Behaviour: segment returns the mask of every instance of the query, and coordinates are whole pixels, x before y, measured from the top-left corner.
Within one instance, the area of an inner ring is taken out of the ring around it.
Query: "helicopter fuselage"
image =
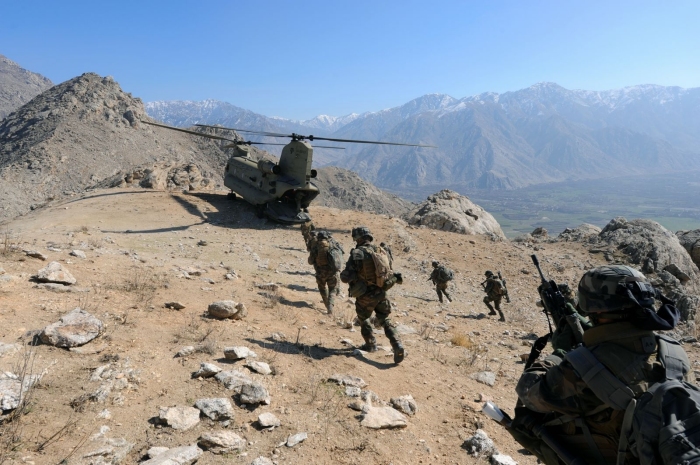
[[[274,220],[294,224],[302,223],[311,220],[305,210],[319,193],[318,189],[311,181],[316,171],[311,169],[313,149],[306,141],[292,141],[284,147],[278,164],[267,160],[256,161],[249,157],[233,156],[228,160],[224,181],[225,185],[248,202],[258,207],[262,213]]]

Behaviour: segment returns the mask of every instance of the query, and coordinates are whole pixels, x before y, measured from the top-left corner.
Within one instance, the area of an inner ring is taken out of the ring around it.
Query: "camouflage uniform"
[[[505,321],[504,313],[501,310],[500,305],[503,296],[497,292],[497,288],[503,289],[503,284],[492,272],[488,271],[486,273],[487,278],[484,290],[487,294],[484,298],[483,301],[490,310],[489,314],[494,315],[499,314],[500,316],[499,321]],[[489,303],[494,302],[494,307]],[[500,287],[496,285],[500,283]]]
[[[559,446],[573,453],[587,463],[604,464],[616,464],[618,446],[625,410],[619,407],[615,409],[594,394],[591,385],[602,378],[603,374],[585,382],[580,370],[575,369],[572,361],[578,351],[571,351],[563,359],[554,354],[534,363],[521,377],[516,388],[519,399],[515,418],[509,431],[515,439],[548,465],[557,465],[564,463],[548,444],[533,434],[527,423],[542,425]],[[641,307],[625,307],[618,309],[613,309],[608,313],[599,312],[592,328],[586,330],[583,336],[583,344],[605,368],[632,390],[637,399],[654,383],[666,379],[666,370],[657,357],[659,347],[653,330],[639,327],[649,325],[649,320],[643,321],[630,319]],[[587,275],[604,268],[621,270],[624,266],[608,266],[588,271],[579,287],[579,296],[588,289],[584,281]],[[681,355],[679,361],[687,381],[691,366],[681,348]],[[593,318],[596,304],[589,299],[580,305],[583,311]],[[640,463],[628,450],[624,464]],[[667,329],[675,325],[675,321],[669,326],[658,326],[654,329]],[[651,311],[654,312],[652,298]]]
[[[300,228],[308,251],[310,251],[310,242],[312,237],[311,232],[315,230],[314,224],[310,221],[302,223]]]
[[[386,336],[389,340],[394,351],[394,363],[399,363],[403,360],[405,352],[396,329],[396,325],[391,319],[391,303],[388,298],[386,291],[396,283],[401,281],[400,275],[396,275],[392,278],[381,288],[372,283],[367,282],[362,276],[363,262],[367,257],[369,247],[377,247],[371,243],[373,238],[366,227],[353,228],[353,237],[356,241],[356,247],[352,249],[344,270],[340,274],[341,281],[350,285],[349,293],[351,297],[355,297],[355,310],[360,323],[362,336],[365,341],[363,349],[372,352],[377,350],[376,343],[370,318],[374,311],[378,325],[383,327]]]
[[[331,241],[333,240],[327,232],[322,232],[317,234],[317,239],[312,241],[308,263],[314,266],[317,284],[323,301],[328,313],[331,314],[333,310],[335,296],[338,294],[338,287],[339,271],[334,270],[329,264],[327,255],[324,255],[331,245]]]
[[[448,283],[450,281],[443,281],[441,277],[451,271],[443,265],[441,265],[437,262],[434,261],[432,264],[434,270],[431,272],[430,279],[434,284],[440,303],[443,303],[443,293],[450,303],[453,301],[447,291]]]
[[[555,329],[552,333],[551,338],[551,344],[554,350],[553,354],[563,358],[568,351],[583,343],[583,335],[586,330],[593,326],[585,316],[581,315],[577,307],[578,304],[571,288],[567,284],[563,283],[558,286],[562,295],[566,300],[564,311],[564,315],[561,315],[559,321],[555,321]],[[538,292],[542,295],[544,285],[541,284],[538,288]],[[543,299],[537,302],[537,306],[544,307]],[[548,313],[554,318],[554,315],[551,309],[547,309]]]

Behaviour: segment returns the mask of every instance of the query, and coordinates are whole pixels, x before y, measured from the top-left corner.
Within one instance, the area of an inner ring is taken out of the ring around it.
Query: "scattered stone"
[[[42,375],[36,375],[28,376],[22,381],[18,376],[8,372],[0,373],[0,415],[15,409],[18,407],[22,396],[33,386],[40,381]]]
[[[242,346],[236,346],[234,347],[230,347],[224,348],[224,355],[226,359],[231,360],[238,360],[257,357],[257,354],[246,347]]]
[[[283,335],[285,334],[278,332],[276,332],[271,335],[271,339],[276,342],[282,342],[286,341],[286,335]]]
[[[364,408],[366,404],[363,402],[358,400],[354,400],[348,404],[348,407],[356,411],[362,411]]]
[[[17,343],[9,344],[7,344],[0,342],[0,357],[6,356],[7,355],[11,355],[15,353],[21,349],[22,345]]]
[[[270,396],[266,388],[260,384],[252,382],[254,383],[246,384],[241,387],[239,399],[241,403],[253,405],[258,404],[264,404],[269,405],[271,401]]]
[[[219,319],[227,319],[229,318],[237,320],[244,318],[247,314],[247,310],[244,304],[228,300],[226,301],[219,301],[211,303],[208,307],[208,314],[212,317]]]
[[[575,228],[566,228],[563,232],[558,235],[558,240],[564,241],[586,242],[588,239],[598,235],[601,231],[601,228],[591,224],[584,223]]]
[[[84,251],[80,250],[72,250],[69,254],[69,255],[74,256],[81,259],[86,259],[87,257]]]
[[[201,436],[198,441],[198,446],[205,450],[215,454],[225,454],[237,451],[241,451],[245,448],[247,441],[239,436],[240,435],[227,431],[214,431],[216,432],[206,433]]]
[[[268,375],[272,373],[272,371],[268,364],[264,362],[248,360],[245,365],[247,367],[253,371],[263,375]]]
[[[194,346],[184,346],[177,352],[175,356],[178,357],[185,357],[195,353],[196,350]]]
[[[498,453],[494,453],[491,457],[491,465],[518,465],[518,463],[511,457],[507,455]]]
[[[496,375],[495,373],[487,371],[477,372],[472,378],[481,383],[492,387],[495,385]]]
[[[253,380],[244,373],[237,370],[230,371],[223,371],[216,374],[215,378],[220,382],[228,389],[233,390],[238,393],[243,386],[248,384],[253,383]]]
[[[417,410],[417,405],[411,394],[395,398],[391,398],[390,402],[393,407],[399,411],[407,415],[412,416],[416,414]]]
[[[156,456],[168,451],[170,449],[167,447],[150,447],[146,453],[146,454],[148,458],[152,458],[156,457]]]
[[[361,378],[349,375],[341,374],[335,374],[328,378],[328,381],[334,382],[342,386],[352,386],[360,388],[363,388],[367,386],[367,383]]]
[[[187,308],[182,304],[178,302],[174,301],[172,302],[167,302],[164,304],[165,308],[173,309],[177,310],[181,310],[185,308]]]
[[[351,397],[360,397],[361,393],[361,388],[356,386],[346,386],[345,393],[346,396]]]
[[[270,459],[263,456],[260,456],[253,460],[250,465],[274,465],[274,462]]]
[[[281,424],[280,420],[273,414],[269,412],[265,412],[258,416],[258,425],[263,428],[270,428],[279,427]]]
[[[159,421],[177,430],[185,431],[193,427],[199,422],[200,410],[193,407],[178,406],[174,407],[160,407],[159,414]]]
[[[663,271],[667,271],[680,281],[680,282],[684,284],[688,282],[692,278],[685,273],[684,273],[676,264],[672,263],[663,267]]]
[[[275,283],[265,283],[261,284],[257,284],[256,287],[263,290],[267,290],[275,292],[275,291],[279,290],[279,285]]]
[[[207,246],[208,244],[209,243],[205,240],[202,240],[198,241],[197,245],[200,246]]]
[[[133,448],[135,444],[129,442],[122,438],[116,438],[112,439],[104,438],[97,439],[98,444],[98,448],[84,455],[83,458],[99,458],[96,460],[91,460],[90,463],[99,464],[118,464],[124,460]]]
[[[202,456],[203,452],[196,444],[188,446],[183,446],[167,450],[146,461],[140,463],[140,465],[191,465],[197,461]]]
[[[226,398],[204,398],[196,401],[195,406],[198,409],[207,417],[215,421],[223,421],[231,419],[234,417],[233,408],[230,401]]]
[[[210,363],[202,362],[198,371],[193,373],[192,376],[194,378],[207,378],[214,377],[218,373],[222,371],[222,369],[215,365]]]
[[[39,283],[33,286],[33,287],[59,293],[82,293],[89,292],[89,288],[78,288],[71,286],[62,284],[54,283]]]
[[[360,425],[373,429],[384,429],[403,428],[407,426],[407,422],[405,416],[395,409],[391,407],[374,407],[368,404],[363,407]]]
[[[302,442],[306,440],[308,436],[306,432],[300,432],[302,433],[297,433],[289,436],[286,442],[286,446],[291,448]]]
[[[69,285],[75,284],[77,281],[60,263],[55,261],[49,263],[46,267],[38,271],[38,274],[33,276],[33,279],[40,282],[50,282]]]
[[[38,251],[32,250],[23,250],[26,256],[39,259],[43,261],[47,261],[47,256],[42,253]]]
[[[104,330],[104,324],[94,316],[78,307],[73,310],[59,319],[59,321],[44,328],[40,335],[42,343],[59,347],[69,348],[84,345],[99,336]]]
[[[493,455],[496,451],[495,444],[482,429],[478,429],[473,436],[465,441],[464,446],[468,453],[476,457]]]

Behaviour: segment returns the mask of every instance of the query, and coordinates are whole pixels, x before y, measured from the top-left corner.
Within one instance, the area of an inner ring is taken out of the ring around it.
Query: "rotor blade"
[[[211,139],[224,140],[236,143],[240,143],[237,140],[203,133],[198,132],[170,126],[161,124],[139,120],[143,123],[164,128],[168,129],[182,132]]]
[[[292,134],[286,134],[274,133],[259,131],[239,129],[233,128],[229,128],[220,126],[216,126],[200,124],[196,124],[195,126],[202,127],[231,130],[235,131],[240,132],[255,134],[264,135],[272,137],[292,137]]]
[[[251,141],[241,141],[239,142],[225,145],[223,148],[230,148],[241,145],[276,145],[281,146],[286,145],[288,144],[278,143],[277,143],[255,142]]]
[[[336,149],[345,150],[345,148],[343,147],[331,146],[327,146],[315,145],[312,147],[317,148],[323,148]]]
[[[438,148],[437,146],[427,145],[414,144],[398,143],[389,142],[373,141],[355,140],[343,139],[329,138],[313,136],[309,136],[308,139],[311,141],[316,140],[320,140],[340,142],[357,143],[374,144],[389,145],[404,146],[423,147],[434,148]]]

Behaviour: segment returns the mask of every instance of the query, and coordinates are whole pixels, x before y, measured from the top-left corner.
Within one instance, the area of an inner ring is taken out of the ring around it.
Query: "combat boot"
[[[451,304],[452,300],[448,293],[443,291],[445,296]]]
[[[404,360],[405,356],[405,350],[401,342],[396,342],[396,343],[392,345],[393,350],[394,354],[394,363],[398,364],[402,362]]]
[[[373,338],[367,339],[365,339],[365,344],[359,347],[359,349],[368,352],[376,352],[377,350],[376,339],[372,337]]]
[[[443,303],[443,298],[441,293],[439,292],[441,291],[437,291],[438,296],[440,304],[441,303]]]
[[[506,321],[503,313],[499,308],[498,311],[498,312],[500,316],[499,321],[504,322]]]

